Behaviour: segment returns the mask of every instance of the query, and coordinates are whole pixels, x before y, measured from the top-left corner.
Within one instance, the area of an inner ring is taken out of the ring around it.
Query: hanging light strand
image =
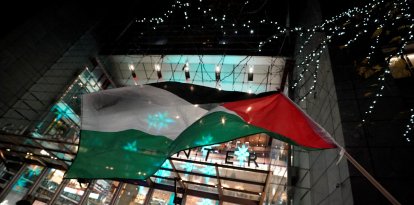
[[[403,134],[403,136],[407,142],[411,142],[412,138],[412,134],[413,132],[412,130],[414,126],[414,109],[410,109],[410,117],[409,121],[406,125],[405,130]]]

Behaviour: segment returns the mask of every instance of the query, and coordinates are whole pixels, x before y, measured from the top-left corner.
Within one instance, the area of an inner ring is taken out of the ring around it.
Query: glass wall
[[[60,170],[54,169],[49,169],[46,175],[42,180],[36,190],[34,191],[33,196],[35,200],[47,203],[48,202],[49,202],[55,193],[58,187],[61,183],[63,180],[64,172]]]
[[[201,198],[193,196],[187,196],[185,205],[218,205],[219,203],[220,202],[215,200],[209,199]]]
[[[4,163],[0,163],[0,194],[11,179],[12,179],[16,172],[20,169],[21,165],[22,164],[13,163],[14,166],[11,166],[10,162],[9,164],[8,162],[7,167]]]
[[[145,199],[148,193],[149,189],[148,187],[139,186],[131,184],[124,184],[119,199],[116,204],[117,205],[143,205],[145,201]]]
[[[154,190],[152,197],[149,204],[152,205],[174,205],[174,198],[175,194],[172,192],[165,191],[159,190]]]
[[[60,194],[60,195],[55,203],[57,205],[76,205],[78,204],[88,185],[88,183],[80,183],[76,180],[75,179],[71,179],[67,185],[64,188]]]
[[[13,205],[19,200],[23,198],[33,185],[35,181],[36,181],[43,169],[43,167],[35,165],[28,165],[23,172],[16,182],[13,184],[12,188],[9,193],[6,197],[1,204],[4,205]]]
[[[86,205],[109,205],[117,188],[119,184],[119,182],[107,180],[96,180],[94,184],[93,188],[88,197],[86,201]]]

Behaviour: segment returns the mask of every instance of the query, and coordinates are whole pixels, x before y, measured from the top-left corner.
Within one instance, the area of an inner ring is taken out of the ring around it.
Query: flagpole
[[[342,147],[340,147],[344,152],[344,154],[348,160],[350,162],[370,181],[373,185],[375,187],[394,205],[401,205],[383,186],[367,171]]]

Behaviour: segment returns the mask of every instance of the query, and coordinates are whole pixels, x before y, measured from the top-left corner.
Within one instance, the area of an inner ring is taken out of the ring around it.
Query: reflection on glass
[[[22,174],[13,186],[10,192],[5,199],[1,204],[13,204],[25,196],[26,194],[33,185],[43,169],[43,167],[35,165],[30,165],[25,168],[25,169]]]
[[[154,190],[154,192],[151,199],[149,204],[152,205],[174,205],[174,198],[175,194],[173,192],[169,192],[160,190]]]
[[[117,205],[143,205],[147,194],[149,190],[149,188],[141,186],[139,186],[131,184],[125,184],[120,194],[119,199],[116,204]]]
[[[224,189],[223,192],[224,195],[231,196],[239,198],[253,200],[258,201],[260,199],[260,195],[258,194],[252,194],[236,191],[235,191]]]
[[[219,203],[220,202],[212,199],[202,198],[201,198],[193,196],[187,196],[186,201],[186,205],[218,205]]]
[[[87,199],[86,204],[89,205],[108,205],[111,201],[115,191],[118,186],[119,182],[116,182],[108,180],[96,180],[92,190]]]
[[[236,204],[228,202],[223,202],[223,205],[239,205],[237,204]]]
[[[75,179],[71,179],[64,189],[62,191],[55,204],[58,205],[77,205],[79,202],[84,192],[88,185],[87,183],[80,183],[76,180]]]
[[[17,170],[21,167],[19,166],[9,166],[7,169],[4,163],[1,163],[0,166],[0,193],[2,192],[5,187],[15,174],[15,173],[19,171]]]
[[[53,196],[60,183],[62,182],[64,173],[63,171],[55,169],[49,169],[48,172],[41,182],[37,189],[34,192],[34,196],[36,200],[44,202],[48,202]]]
[[[212,186],[208,186],[193,184],[187,183],[188,190],[189,189],[198,191],[211,193],[218,194],[218,192],[217,187],[214,186],[210,187]]]

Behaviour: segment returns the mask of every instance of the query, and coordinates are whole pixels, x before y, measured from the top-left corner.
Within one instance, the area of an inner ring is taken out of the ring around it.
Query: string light
[[[410,119],[406,126],[406,128],[403,134],[403,136],[407,142],[411,142],[410,132],[411,134],[412,132],[412,130],[414,126],[414,109],[410,109]]]
[[[317,49],[313,51],[310,60],[311,61],[306,64],[306,69],[303,69],[303,71],[300,75],[300,77],[295,83],[293,87],[293,88],[297,87],[298,83],[300,83],[304,77],[305,76],[304,72],[311,70],[309,69],[310,65],[315,64],[315,68],[313,73],[312,74],[312,78],[311,85],[309,89],[303,96],[298,98],[298,101],[302,101],[306,100],[306,97],[311,94],[315,92],[317,80],[318,78],[318,73],[320,66],[320,60],[319,60],[324,51],[326,47],[327,42],[329,42],[329,38],[319,45],[321,49]],[[306,82],[303,82],[301,87],[306,84],[308,80],[304,81]]]
[[[305,33],[309,34],[300,47],[297,55],[302,54],[305,48],[315,36],[316,32],[325,31],[328,38],[333,38],[337,39],[342,36],[352,36],[345,41],[344,47],[348,47],[362,37],[369,33],[373,25],[378,25],[377,29],[384,29],[385,25],[383,21],[391,18],[394,14],[388,10],[383,11],[381,5],[387,6],[384,0],[374,0],[362,7],[355,7],[323,21],[321,24],[313,26],[309,28],[300,27],[296,27],[288,29],[280,25],[275,21],[264,19],[256,21],[249,19],[239,22],[229,22],[227,14],[214,14],[211,8],[206,8],[202,1],[196,5],[197,10],[191,10],[191,12],[199,12],[199,14],[190,15],[190,4],[176,0],[162,17],[149,19],[144,18],[141,22],[163,23],[171,14],[176,13],[177,9],[182,9],[184,20],[190,22],[190,16],[203,16],[213,22],[215,26],[221,29],[223,36],[229,33],[239,34],[246,31],[251,34],[256,33],[252,26],[254,24],[261,24],[264,26],[270,26],[275,32],[266,38],[258,41],[257,51],[261,52],[266,44],[275,42],[281,36],[290,32],[297,33],[300,37]],[[307,54],[300,63],[296,66],[299,72],[299,79],[294,82],[292,86],[294,88],[305,85],[304,78],[307,72],[311,72],[310,79],[305,80],[312,82],[305,92],[305,95],[300,98],[303,99],[308,95],[314,93],[319,69],[319,58],[324,49],[314,49],[311,53]],[[407,0],[394,1],[391,5],[394,10],[399,9],[403,14],[397,18],[411,20],[410,28],[405,38],[402,39],[402,45],[398,54],[402,55],[403,49],[413,37],[412,33],[414,20],[411,17],[409,3]],[[379,44],[380,36],[378,34],[366,57],[371,65],[376,48]],[[225,45],[229,43],[224,39],[219,41],[219,44]],[[189,22],[183,29],[193,28]],[[324,48],[330,40],[320,43]],[[381,18],[380,12],[385,13],[384,18]],[[378,78],[383,81],[385,77]],[[313,65],[313,69],[309,68]],[[245,4],[249,3],[246,0]]]

